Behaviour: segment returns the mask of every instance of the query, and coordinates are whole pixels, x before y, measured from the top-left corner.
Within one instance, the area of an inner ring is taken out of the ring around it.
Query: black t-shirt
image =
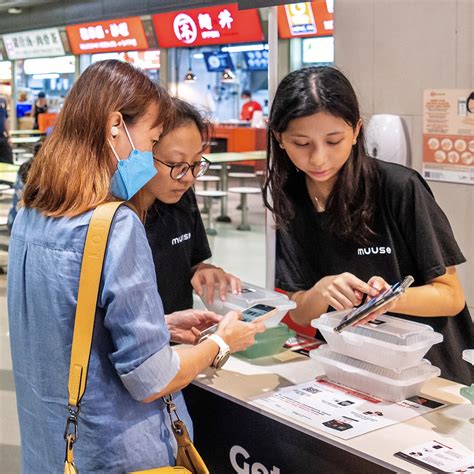
[[[447,218],[436,202],[428,185],[415,170],[377,160],[379,187],[376,198],[375,227],[377,234],[372,245],[366,247],[340,239],[327,231],[324,225],[328,218],[328,212],[319,213],[314,209],[306,187],[304,173],[297,173],[289,178],[285,188],[295,207],[296,215],[288,224],[288,229],[277,231],[276,257],[276,283],[281,289],[292,292],[309,289],[323,277],[348,272],[365,281],[376,275],[383,277],[391,285],[410,274],[415,278],[414,286],[420,286],[445,273],[447,267],[463,263],[465,259],[456,242]],[[434,346],[425,357],[441,369],[443,377],[465,384],[471,384],[474,372],[471,365],[461,359],[462,350],[473,347],[473,324],[466,305],[456,317],[421,317],[397,315],[420,323],[428,324],[444,335],[444,341]]]
[[[176,311],[192,308],[193,304],[192,289],[190,281],[192,277],[192,267],[211,257],[211,253],[205,230],[193,191],[189,189],[177,204],[165,204],[157,199],[148,212],[145,227],[148,239],[152,252],[155,266],[159,292],[163,302],[165,313],[169,314]]]

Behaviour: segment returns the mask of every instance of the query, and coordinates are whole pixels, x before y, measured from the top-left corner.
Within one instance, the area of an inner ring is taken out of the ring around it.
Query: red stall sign
[[[168,48],[175,47],[188,47],[208,45],[250,42],[259,42],[263,40],[263,35],[258,10],[239,10],[236,3],[216,6],[154,15],[152,17],[154,27],[160,46]]]
[[[320,36],[329,36],[333,35],[334,25],[334,17],[333,13],[334,7],[334,0],[318,0],[313,2],[301,2],[282,6],[278,6],[278,15],[279,37],[284,38]]]
[[[148,49],[148,44],[141,19],[137,17],[126,18],[68,26],[66,28],[67,33],[72,52],[77,55],[106,52],[116,52]]]

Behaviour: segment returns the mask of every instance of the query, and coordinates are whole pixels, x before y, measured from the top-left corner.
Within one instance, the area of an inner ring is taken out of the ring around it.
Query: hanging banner
[[[72,51],[75,55],[107,52],[120,52],[141,50],[148,49],[148,44],[141,19],[137,17],[126,18],[67,26],[66,29]]]
[[[429,180],[442,181],[467,184],[474,184],[474,89],[437,89],[437,90],[424,90],[423,111],[423,173],[425,178]]]
[[[2,37],[5,48],[9,59],[12,60],[29,58],[48,57],[61,56],[65,54],[64,48],[60,36],[58,28],[48,28],[11,34],[4,34]]]
[[[290,4],[278,7],[278,17],[279,37],[284,38],[320,36],[329,36],[333,35],[334,27],[334,0],[318,0],[314,2],[302,2]]]
[[[160,46],[168,48],[177,47],[189,47],[219,44],[227,44],[247,42],[259,42],[264,40],[258,10],[252,10],[238,11],[238,4],[234,3],[197,9],[178,11],[170,13],[152,15],[153,24]]]

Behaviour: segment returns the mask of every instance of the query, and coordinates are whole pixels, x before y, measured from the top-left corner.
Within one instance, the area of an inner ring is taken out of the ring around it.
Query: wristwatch
[[[226,342],[219,336],[215,334],[210,335],[206,335],[201,338],[199,342],[203,342],[203,341],[208,339],[212,340],[217,343],[219,347],[219,351],[210,366],[216,369],[220,369],[226,362],[230,356],[230,349]]]

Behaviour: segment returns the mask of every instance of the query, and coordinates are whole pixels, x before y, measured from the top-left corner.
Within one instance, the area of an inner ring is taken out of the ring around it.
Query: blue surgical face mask
[[[150,151],[140,151],[136,149],[131,138],[125,123],[123,125],[132,149],[127,159],[121,160],[118,155],[112,144],[109,142],[113,152],[118,161],[117,168],[111,180],[111,192],[114,196],[127,201],[133,197],[141,188],[157,174],[153,159],[153,153]]]

